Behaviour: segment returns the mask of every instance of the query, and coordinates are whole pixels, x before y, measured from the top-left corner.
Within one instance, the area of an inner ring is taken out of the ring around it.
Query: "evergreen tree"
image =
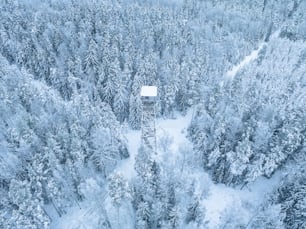
[[[250,229],[254,229],[259,227],[262,228],[268,228],[266,229],[273,228],[278,228],[280,229],[285,228],[283,222],[283,215],[281,212],[280,206],[276,205],[272,206],[267,207],[269,208],[264,209],[261,211],[248,223],[247,228]]]
[[[12,180],[10,185],[9,192],[9,197],[12,202],[17,208],[13,210],[12,215],[8,224],[10,228],[32,228],[36,229],[43,228],[49,228],[50,222],[50,218],[46,214],[43,208],[43,203],[41,197],[41,190],[38,189],[37,188],[33,194],[31,184],[26,181]],[[40,181],[36,181],[39,183],[32,184],[37,187],[41,186]]]
[[[192,196],[192,199],[188,206],[187,213],[185,220],[187,224],[191,223],[192,222],[197,223],[195,224],[199,226],[201,225],[203,221],[202,219],[204,215],[203,214],[202,209],[201,211],[200,201],[198,196]]]
[[[128,188],[127,181],[123,178],[122,174],[119,174],[118,173],[111,175],[111,177],[109,179],[108,189],[109,191],[109,195],[113,204],[115,207],[117,211],[117,218],[118,228],[122,227],[122,225],[120,225],[120,217],[121,219],[120,212],[120,208],[123,202],[126,201],[126,200],[128,196]]]
[[[129,102],[129,122],[130,126],[134,129],[140,129],[141,123],[142,102],[141,100],[140,93],[138,94],[131,94]]]
[[[138,204],[136,212],[136,229],[145,229],[150,228],[150,215],[151,217],[150,207],[148,203],[144,201],[142,201]]]
[[[118,121],[121,123],[127,118],[128,109],[127,111],[128,105],[128,100],[129,94],[127,90],[127,83],[129,78],[129,74],[126,69],[124,71],[120,77],[119,75],[118,81],[116,86],[116,90],[114,98],[114,103],[113,108],[114,106],[114,112],[117,116]]]
[[[231,173],[235,176],[239,176],[244,174],[248,166],[250,159],[253,155],[252,148],[251,150],[252,145],[248,138],[250,137],[246,136],[245,136],[243,140],[241,142],[240,141],[236,147],[234,152],[232,151],[228,153],[226,155],[230,165],[230,169]]]

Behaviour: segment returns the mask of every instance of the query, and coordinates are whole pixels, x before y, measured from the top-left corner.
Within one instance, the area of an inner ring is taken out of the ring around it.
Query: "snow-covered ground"
[[[202,199],[202,205],[205,210],[205,220],[209,221],[208,227],[212,229],[217,228],[225,212],[229,212],[239,208],[239,214],[246,219],[251,218],[257,208],[261,203],[266,194],[270,192],[279,180],[280,176],[277,174],[271,179],[262,178],[253,183],[246,186],[242,189],[239,187],[234,188],[219,184],[214,184],[210,179],[209,175],[203,170],[196,170],[192,176],[196,181],[206,183],[198,185],[204,189],[208,190],[208,194]],[[54,226],[55,229],[65,228],[69,229],[82,228],[92,229],[97,224],[97,214],[101,214],[103,209],[98,203],[104,202],[107,206],[109,201],[103,202],[105,194],[105,190],[96,190],[98,186],[94,178],[87,181],[88,196],[86,200],[80,203],[80,207],[76,206],[70,209],[68,214],[63,216]],[[163,135],[167,132],[167,136],[172,138],[172,142],[170,147],[172,156],[169,156],[173,158],[178,151],[181,144],[188,144],[189,142],[186,138],[186,130],[192,118],[193,111],[190,109],[186,116],[177,115],[177,119],[157,119],[156,123],[157,131],[157,135]],[[137,131],[129,130],[126,134],[130,156],[129,158],[124,160],[119,164],[115,171],[121,173],[128,181],[136,175],[134,168],[135,158],[140,142],[141,132]],[[127,228],[132,228],[132,222],[126,224]],[[166,155],[159,155],[162,159]]]
[[[206,209],[206,218],[209,222],[209,228],[218,228],[218,226],[223,219],[224,214],[228,214],[231,215],[232,210],[233,215],[238,212],[241,215],[236,217],[249,221],[247,220],[251,219],[264,199],[277,185],[281,177],[278,172],[272,179],[260,178],[255,182],[242,189],[239,187],[228,187],[224,185],[220,184],[216,184],[210,183],[209,192],[209,196],[202,202]]]
[[[120,173],[128,180],[129,180],[136,175],[136,172],[134,168],[136,154],[137,154],[141,139],[141,131],[130,130],[126,133],[126,137],[128,141],[128,149],[130,154],[129,158],[122,160],[118,165],[118,166],[115,171]]]

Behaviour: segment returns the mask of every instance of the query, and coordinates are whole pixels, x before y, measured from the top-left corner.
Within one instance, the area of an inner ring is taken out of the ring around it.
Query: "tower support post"
[[[143,147],[150,152],[154,154],[156,154],[156,128],[155,124],[156,114],[155,106],[157,93],[157,87],[153,86],[143,86],[141,89],[142,110],[141,125],[141,142]]]

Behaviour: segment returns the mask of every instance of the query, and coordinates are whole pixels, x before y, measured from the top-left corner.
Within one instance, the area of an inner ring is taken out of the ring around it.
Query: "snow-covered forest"
[[[306,12],[306,1],[298,0],[107,0],[0,0],[0,228],[9,229],[240,229],[306,229]],[[153,155],[142,146],[141,123],[143,108],[140,93],[142,85],[153,85],[158,87],[156,102],[156,151]]]

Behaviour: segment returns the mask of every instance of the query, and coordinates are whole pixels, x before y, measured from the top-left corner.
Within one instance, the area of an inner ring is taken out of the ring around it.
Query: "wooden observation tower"
[[[155,86],[142,86],[141,90],[142,110],[141,129],[142,133],[141,138],[141,142],[144,149],[155,154],[156,154],[156,132],[155,121],[156,115],[155,106],[157,94],[157,87]]]

